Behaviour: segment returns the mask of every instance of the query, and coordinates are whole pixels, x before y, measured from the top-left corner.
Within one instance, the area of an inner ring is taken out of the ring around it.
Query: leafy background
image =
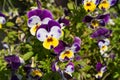
[[[43,47],[41,42],[36,39],[36,37],[32,36],[29,31],[29,29],[27,25],[27,18],[26,14],[32,7],[36,7],[37,5],[35,1],[36,0],[0,0],[0,11],[4,13],[7,17],[6,18],[7,22],[4,24],[2,29],[0,29],[0,42],[1,40],[0,47],[0,80],[9,80],[11,75],[11,71],[10,70],[6,68],[6,63],[4,60],[4,56],[6,55],[13,54],[21,56],[25,61],[24,65],[19,68],[18,72],[17,72],[19,76],[22,76],[22,80],[26,80],[25,77],[25,73],[23,69],[23,67],[25,64],[29,64],[32,56],[34,56],[36,61],[39,65],[38,67],[41,69],[44,74],[42,78],[42,80],[61,80],[61,79],[58,73],[51,70],[51,62],[55,60],[55,58],[54,54],[52,50],[48,50],[44,48]],[[50,10],[53,14],[54,15],[54,19],[56,20],[62,16],[64,15],[64,11],[67,7],[68,8],[70,12],[68,17],[71,23],[70,26],[66,26],[64,30],[64,35],[61,39],[68,43],[71,43],[74,36],[77,36],[81,38],[82,42],[81,49],[78,54],[82,57],[80,61],[74,61],[76,68],[75,66],[75,71],[72,75],[78,80],[95,80],[95,74],[97,73],[95,69],[95,66],[98,61],[103,62],[103,59],[99,52],[99,49],[96,43],[96,41],[90,38],[90,34],[93,32],[82,22],[83,17],[87,14],[83,8],[83,6],[79,0],[41,0],[42,8]],[[119,80],[120,78],[120,45],[120,13],[120,3],[118,0],[118,3],[109,9],[112,18],[115,23],[114,27],[110,25],[105,26],[109,29],[113,30],[113,33],[111,39],[110,37],[111,44],[110,42],[109,50],[110,52],[115,54],[116,56],[115,60],[110,60],[112,59],[107,60],[107,64],[108,68],[103,77],[101,80]],[[10,47],[9,51],[3,47],[3,43],[7,43]],[[80,65],[84,66],[83,67],[82,69],[79,65]],[[63,65],[61,62],[61,66],[64,66],[64,62]],[[18,20],[16,19],[20,19],[20,21]]]

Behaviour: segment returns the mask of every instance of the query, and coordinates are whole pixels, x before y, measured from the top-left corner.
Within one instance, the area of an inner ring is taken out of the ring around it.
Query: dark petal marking
[[[90,21],[94,18],[90,16],[85,16],[82,21],[85,23],[87,23],[92,22]]]

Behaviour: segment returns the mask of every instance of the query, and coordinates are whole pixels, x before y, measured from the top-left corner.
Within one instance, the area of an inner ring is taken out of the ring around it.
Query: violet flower
[[[112,30],[109,30],[105,28],[100,28],[98,29],[94,32],[91,34],[91,38],[92,38],[95,39],[93,38],[100,40],[102,40],[111,36]]]
[[[65,28],[63,27],[65,26],[69,26],[70,25],[70,21],[67,19],[65,18],[67,17],[60,17],[58,20],[59,24],[60,22],[61,27]]]
[[[77,53],[80,49],[81,41],[79,37],[75,37],[74,40],[73,44],[70,46],[62,41],[60,41],[58,46],[54,48],[54,52],[59,55],[58,56],[58,57],[60,61],[64,62],[65,61],[72,60],[74,57],[74,53]]]
[[[99,61],[96,65],[96,70],[98,73],[94,76],[99,79],[103,76],[103,75],[106,70],[107,67],[102,65]]]
[[[117,1],[118,0],[101,0],[99,6],[98,5],[99,9],[103,10],[107,10],[112,6],[114,6]]]
[[[9,56],[5,56],[4,58],[7,63],[7,67],[13,70],[17,70],[22,63],[24,63],[24,60],[18,56],[14,55],[7,55]]]
[[[52,20],[53,18],[52,14],[49,10],[45,9],[44,10],[38,9],[34,9],[36,10],[32,10],[27,13],[28,19],[28,27],[32,28],[30,30],[30,31],[32,35],[35,35],[37,28],[42,24],[46,24],[50,21],[48,20]]]
[[[90,27],[92,29],[96,29],[102,26],[104,26],[109,22],[110,18],[110,14],[102,14],[104,15],[99,15],[95,17],[90,16],[88,15],[84,17],[83,22],[86,23],[87,23],[88,27]]]
[[[36,34],[37,39],[43,42],[43,47],[47,49],[51,49],[56,47],[57,45],[58,47],[59,41],[60,36],[61,38],[62,31],[59,23],[53,20],[51,20],[47,23],[49,24],[43,24],[37,29]]]

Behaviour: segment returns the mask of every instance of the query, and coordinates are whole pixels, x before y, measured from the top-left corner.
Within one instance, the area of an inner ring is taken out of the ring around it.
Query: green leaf
[[[27,53],[23,55],[23,58],[25,61],[31,58],[34,53],[32,52],[27,52]]]
[[[12,22],[8,22],[7,21],[6,26],[13,27],[15,24]]]

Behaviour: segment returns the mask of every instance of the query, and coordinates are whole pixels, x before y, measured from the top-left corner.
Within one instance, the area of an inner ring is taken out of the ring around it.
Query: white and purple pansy
[[[73,73],[75,69],[74,68],[74,64],[71,62],[69,62],[65,68],[65,70],[61,71],[62,73],[62,79],[65,80],[71,80],[72,78],[72,73]]]
[[[29,28],[30,26],[30,33],[33,35],[35,35],[37,28],[42,24],[48,24],[49,20],[52,20],[53,18],[52,13],[48,10],[47,9],[43,10],[39,9],[34,9],[36,10],[32,10],[27,13],[28,19],[28,24],[27,22],[28,26]]]
[[[75,37],[74,40],[73,44],[70,46],[62,41],[60,41],[58,46],[54,48],[54,52],[59,55],[58,56],[58,57],[60,61],[65,62],[63,61],[73,60],[74,56],[75,56],[74,53],[77,53],[80,49],[81,41],[79,37]]]
[[[2,24],[5,24],[6,22],[5,15],[0,12],[0,30],[2,28]]]
[[[114,4],[118,1],[116,0],[101,0],[99,6],[98,5],[99,9],[106,10],[108,10],[111,6],[116,5]]]
[[[36,34],[37,39],[43,42],[43,47],[47,49],[51,49],[56,47],[56,45],[57,47],[59,43],[59,39],[62,33],[61,27],[59,23],[53,20],[51,20],[47,23],[49,24],[43,24],[37,29]]]
[[[96,65],[96,70],[98,73],[94,76],[99,79],[103,76],[103,74],[106,70],[107,67],[102,65],[99,61]]]
[[[110,43],[111,42],[107,39],[103,39],[105,40],[100,40],[98,43],[98,47],[99,45],[101,55],[102,55],[108,50],[108,46]]]
[[[91,34],[91,38],[93,38],[94,40],[94,38],[98,40],[102,40],[111,36],[112,32],[112,30],[109,30],[105,28],[100,28],[98,29],[94,32]]]
[[[60,67],[58,65],[58,61],[54,61],[51,66],[52,66],[52,71],[55,71],[60,72]]]
[[[102,26],[104,26],[109,22],[110,18],[110,14],[102,14],[104,15],[99,15],[95,17],[90,16],[88,15],[83,18],[83,22],[86,23],[87,23],[88,27],[90,27],[92,29],[97,29]]]
[[[83,6],[85,10],[89,12],[93,12],[96,8],[96,7],[98,4],[100,0],[83,0]]]

